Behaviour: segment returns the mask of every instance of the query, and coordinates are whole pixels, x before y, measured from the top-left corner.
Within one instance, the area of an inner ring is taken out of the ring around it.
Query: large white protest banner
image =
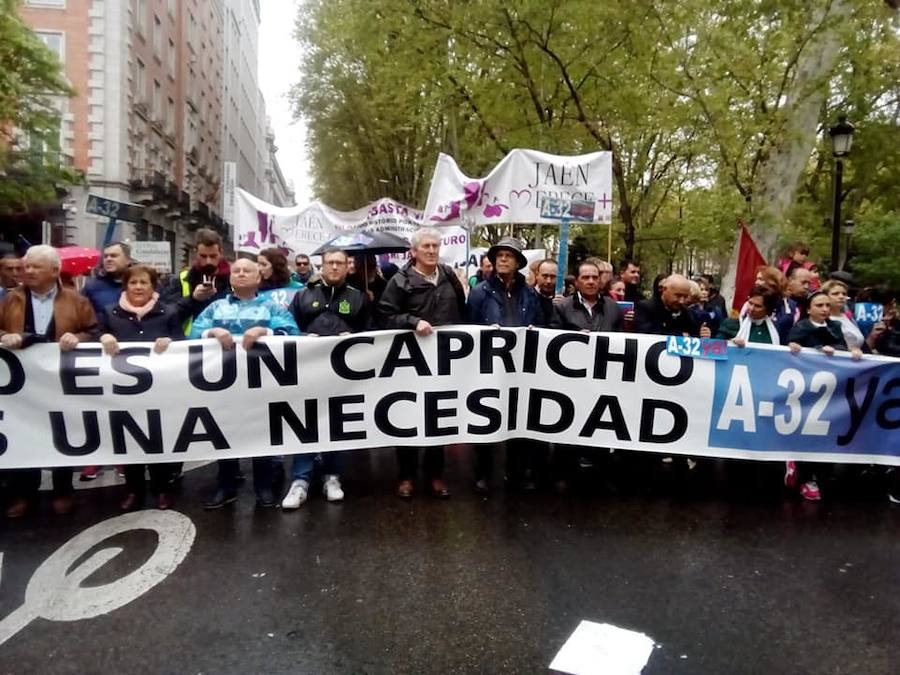
[[[259,199],[242,189],[238,189],[235,210],[235,232],[236,250],[252,254],[271,246],[284,248],[294,255],[301,253],[309,254],[341,231],[362,229],[389,232],[409,240],[411,234],[422,227],[423,215],[421,211],[387,198],[380,199],[354,211],[338,211],[318,201],[306,206],[279,207]],[[468,233],[462,226],[440,227],[443,237],[441,255],[442,261],[453,266],[463,266],[467,256]],[[400,263],[405,256],[400,254],[394,259]]]
[[[512,151],[483,178],[472,178],[464,175],[452,157],[442,153],[438,157],[424,213],[424,222],[430,225],[471,223],[477,225],[488,225],[500,223],[559,223],[556,219],[542,218],[541,205],[545,198],[586,201],[594,203],[593,223],[610,223],[612,214],[612,195],[611,152],[598,152],[575,156],[554,155],[534,150],[518,149]]]
[[[265,338],[249,352],[223,349],[215,340],[176,342],[162,355],[153,353],[151,344],[127,344],[114,358],[103,354],[98,344],[85,344],[62,354],[56,344],[39,344],[17,352],[0,349],[0,468],[198,460],[410,445],[439,445],[464,442],[493,443],[517,437],[567,444],[716,457],[900,464],[900,359],[869,356],[858,362],[811,352],[794,356],[781,347],[730,349],[715,360],[670,355],[665,338],[644,335],[588,333],[518,328],[445,327],[422,339],[410,331],[389,331],[338,337]]]

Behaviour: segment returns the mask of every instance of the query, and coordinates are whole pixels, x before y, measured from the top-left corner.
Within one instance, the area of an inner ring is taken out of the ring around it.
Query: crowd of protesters
[[[641,290],[642,270],[635,260],[624,261],[616,268],[608,261],[593,257],[579,262],[563,293],[557,294],[558,263],[550,258],[528,264],[521,241],[507,237],[490,247],[472,279],[460,278],[457,271],[439,261],[441,232],[425,227],[412,236],[409,261],[401,268],[379,264],[375,256],[327,249],[316,272],[308,255],[296,255],[293,272],[285,253],[275,247],[261,251],[254,259],[226,260],[220,235],[210,230],[197,231],[191,265],[164,283],[152,267],[132,262],[128,244],[116,242],[103,249],[101,269],[79,292],[61,282],[59,254],[50,246],[31,246],[21,259],[11,254],[0,259],[0,347],[19,350],[37,342],[56,342],[64,352],[86,341],[99,341],[107,354],[116,355],[126,342],[152,342],[157,353],[164,352],[172,341],[214,337],[227,350],[239,340],[246,350],[266,335],[334,336],[379,329],[402,329],[427,337],[438,326],[461,324],[531,327],[590,332],[632,331],[646,334],[728,339],[738,349],[757,343],[786,346],[801,359],[803,347],[829,354],[845,350],[856,360],[871,352],[900,357],[900,323],[896,319],[896,301],[883,293],[884,318],[864,330],[854,319],[852,278],[841,271],[822,281],[805,245],[793,245],[775,266],[759,268],[754,286],[739,311],[730,313],[712,277],[656,276],[646,296]],[[252,459],[254,489],[258,506],[298,509],[316,487],[329,502],[343,500],[341,452],[293,455],[290,459],[290,482],[282,495],[275,492],[285,459],[276,456]],[[549,470],[557,490],[563,492],[580,468],[600,463],[607,450],[550,445],[523,438],[507,442],[505,483],[510,490],[536,490],[539,468],[549,456]],[[426,492],[439,499],[451,496],[444,474],[444,447],[397,447],[398,480],[396,495],[410,500],[417,490],[420,459]],[[124,466],[125,492],[120,506],[125,512],[144,507],[147,475],[157,509],[171,508],[174,486],[182,475],[180,463]],[[7,518],[20,518],[35,507],[41,478],[38,468],[2,471]],[[784,484],[812,502],[821,498],[820,484],[832,467],[804,462],[786,462]],[[215,510],[235,501],[243,478],[239,459],[219,460],[216,489],[203,506]],[[488,496],[493,486],[495,445],[474,446],[474,490]],[[73,469],[52,469],[52,508],[60,516],[73,510]],[[900,504],[900,471],[889,470],[889,497]],[[84,466],[79,479],[94,480],[102,468]],[[634,453],[642,463],[658,460],[650,453]],[[875,300],[876,291],[864,290],[859,296]],[[697,464],[692,458],[679,461],[690,470]]]

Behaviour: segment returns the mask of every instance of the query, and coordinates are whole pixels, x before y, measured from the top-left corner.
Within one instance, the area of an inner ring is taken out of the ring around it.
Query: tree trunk
[[[816,24],[827,19],[830,23],[810,43],[805,53],[799,59],[796,76],[785,105],[786,115],[784,127],[772,152],[758,169],[755,189],[753,193],[753,216],[748,229],[761,253],[769,262],[774,260],[780,227],[793,201],[806,164],[815,145],[820,112],[828,94],[827,78],[836,66],[839,58],[841,45],[839,28],[852,11],[850,0],[834,0],[829,11],[824,8],[816,18]],[[734,294],[736,258],[734,254],[723,277],[722,296],[728,298]]]

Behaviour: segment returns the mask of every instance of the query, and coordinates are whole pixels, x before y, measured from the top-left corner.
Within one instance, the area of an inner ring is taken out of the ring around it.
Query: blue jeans
[[[336,475],[340,473],[341,460],[340,462],[339,452],[332,451],[323,453],[304,453],[294,455],[292,466],[292,480],[302,480],[310,485],[316,460],[320,461],[323,475]]]

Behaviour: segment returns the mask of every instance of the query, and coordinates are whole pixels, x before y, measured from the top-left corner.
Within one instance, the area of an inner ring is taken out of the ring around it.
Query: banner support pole
[[[556,284],[556,295],[563,295],[568,258],[569,222],[569,218],[562,218],[560,222],[560,234],[558,264],[558,272]]]
[[[613,265],[612,256],[612,226],[613,228],[612,220],[610,220],[608,231],[607,252],[607,262]]]

